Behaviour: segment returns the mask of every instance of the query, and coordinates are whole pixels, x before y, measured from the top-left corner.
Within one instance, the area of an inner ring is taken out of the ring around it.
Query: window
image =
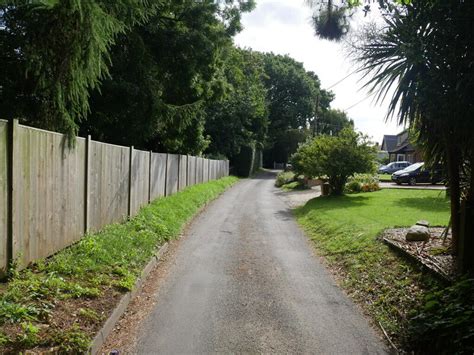
[[[397,161],[404,161],[405,159],[405,154],[397,154]]]

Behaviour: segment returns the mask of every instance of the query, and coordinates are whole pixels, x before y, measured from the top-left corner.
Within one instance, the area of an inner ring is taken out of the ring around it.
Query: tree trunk
[[[460,202],[461,192],[460,188],[459,155],[456,148],[451,145],[453,144],[446,144],[447,154],[447,163],[449,183],[451,212],[452,232],[452,248],[453,254],[458,255],[459,245],[459,235],[461,218],[460,213]],[[445,137],[447,141],[451,138]]]
[[[470,162],[470,167],[469,186],[465,200],[461,204],[461,222],[459,252],[458,250],[460,273],[468,273],[474,276],[474,175],[472,171],[474,160],[471,156]]]

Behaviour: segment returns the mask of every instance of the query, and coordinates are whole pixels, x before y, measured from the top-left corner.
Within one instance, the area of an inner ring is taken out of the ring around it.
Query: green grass
[[[85,351],[91,338],[103,319],[100,314],[103,309],[104,300],[109,300],[109,308],[113,308],[120,294],[132,288],[143,268],[160,245],[169,240],[178,237],[183,227],[196,213],[204,205],[237,181],[235,177],[227,177],[219,180],[193,186],[169,197],[161,198],[141,209],[138,215],[126,223],[109,225],[99,232],[85,237],[78,243],[20,272],[14,272],[10,281],[1,287],[0,300],[0,352],[22,350],[38,346],[59,346],[61,351],[78,350]],[[61,304],[67,305],[68,311],[61,311]],[[90,308],[84,308],[85,301]]]
[[[390,335],[400,344],[404,342],[407,336],[405,330],[413,311],[420,307],[424,290],[430,290],[439,285],[430,275],[423,274],[418,267],[396,255],[376,237],[386,228],[412,225],[419,219],[427,220],[434,226],[447,225],[449,217],[449,203],[443,191],[388,189],[376,192],[333,197],[322,197],[311,200],[306,205],[295,210],[296,218],[314,242],[317,248],[340,277],[342,286],[361,304],[376,321],[381,323]]]
[[[381,182],[391,182],[391,175],[389,174],[378,174],[378,177]]]

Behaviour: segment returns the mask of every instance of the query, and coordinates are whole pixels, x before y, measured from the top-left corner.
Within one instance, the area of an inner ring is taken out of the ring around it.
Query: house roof
[[[396,148],[397,144],[397,135],[384,135],[381,146],[381,149],[389,152],[394,150]]]
[[[389,152],[392,153],[405,153],[414,152],[415,150],[415,149],[411,143],[407,142],[406,143],[398,147],[392,151]]]

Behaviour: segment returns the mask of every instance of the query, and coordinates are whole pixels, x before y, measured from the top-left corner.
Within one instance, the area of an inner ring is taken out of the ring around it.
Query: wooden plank
[[[165,196],[166,172],[167,154],[159,153],[152,153],[151,160],[151,170],[150,179],[151,183],[150,190],[150,195],[151,200],[153,200],[160,197]]]
[[[26,266],[29,262],[46,257],[70,245],[81,238],[85,227],[84,207],[85,155],[85,142],[84,138],[78,138],[74,149],[69,149],[64,135],[19,125],[15,137],[15,164],[12,195],[12,219],[13,247],[12,253],[14,258],[19,258],[18,262],[20,267]]]
[[[203,181],[203,167],[204,159],[200,157],[199,156],[196,160],[196,182],[198,183],[202,183]]]
[[[192,186],[196,184],[196,157],[192,156],[188,156],[188,173],[187,171],[188,177],[188,186]]]
[[[8,122],[0,119],[0,274],[4,275],[7,270],[9,253],[8,248],[9,243],[8,238],[9,235],[8,220],[9,207],[8,202],[8,173],[9,175],[8,166]]]
[[[131,217],[137,214],[140,208],[148,203],[149,188],[150,160],[150,153],[147,151],[134,150],[132,156],[131,175],[131,187],[133,192],[131,198]]]
[[[167,168],[166,185],[166,196],[176,193],[178,190],[179,163],[179,155],[173,154],[168,154]]]
[[[180,191],[187,187],[187,162],[188,156],[186,155],[180,155],[179,162],[179,173],[178,190]]]
[[[89,216],[91,230],[96,231],[108,224],[122,221],[127,218],[128,210],[128,206],[129,174],[130,166],[129,162],[130,148],[93,141],[91,141],[90,148],[90,192],[89,199],[90,203]]]

